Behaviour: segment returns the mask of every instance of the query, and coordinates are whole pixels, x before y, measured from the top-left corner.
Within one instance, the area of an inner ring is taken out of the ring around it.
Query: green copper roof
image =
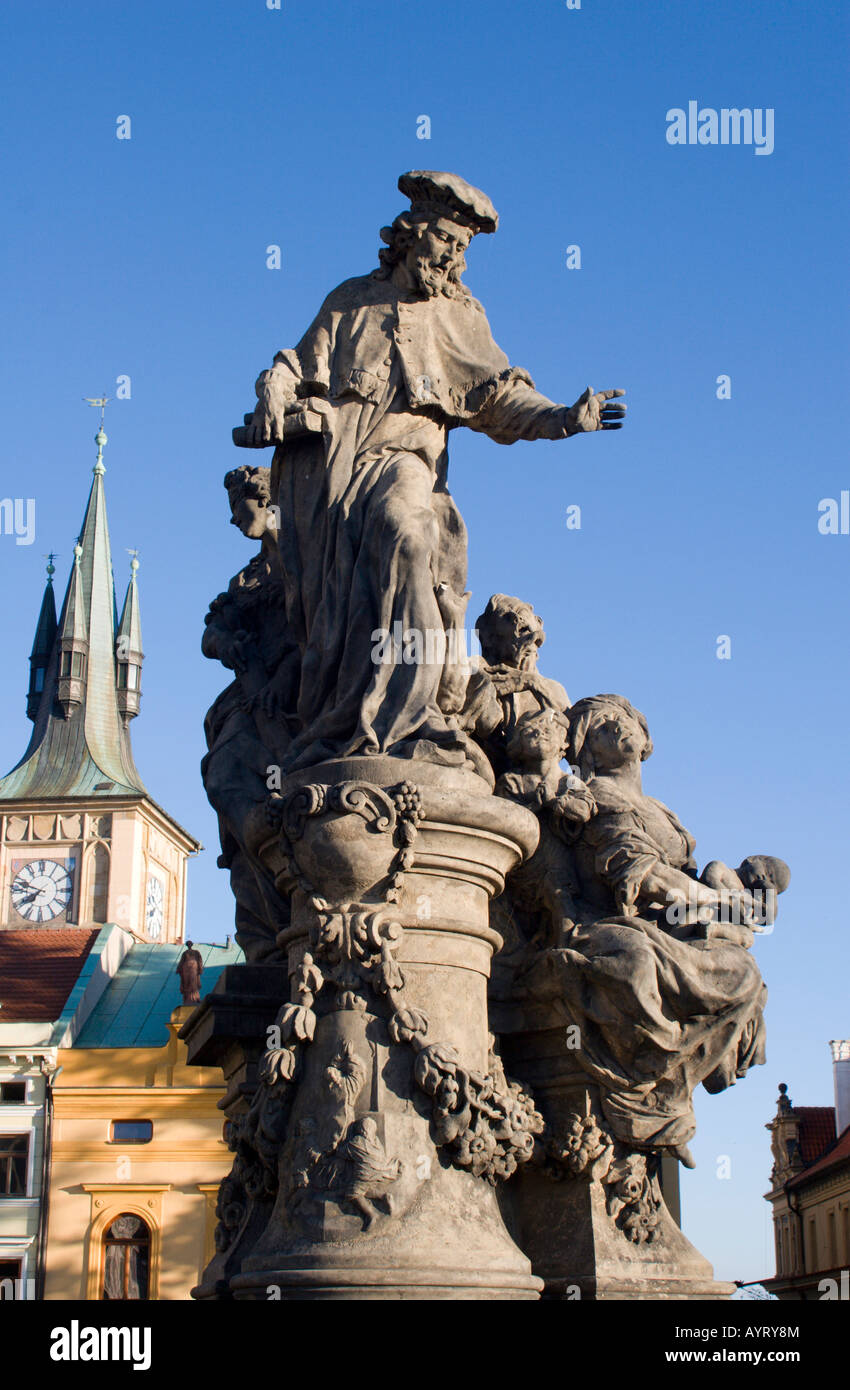
[[[49,657],[53,647],[57,629],[57,620],[52,575],[55,571],[51,561],[40,611],[30,660]]]
[[[182,1003],[176,971],[177,963],[185,948],[183,944],[140,943],[131,947],[112,980],[105,990],[74,1042],[75,1048],[162,1047],[168,1040],[166,1025],[173,1010]],[[202,997],[211,991],[224,967],[242,962],[245,956],[237,945],[207,944],[193,942],[202,957],[203,968],[200,991]]]
[[[125,638],[124,649],[127,653],[137,654],[141,657],[143,651],[136,572],[138,568],[138,561],[134,556],[131,563],[131,575],[118,628],[118,639]]]
[[[0,781],[0,800],[68,796],[105,797],[148,793],[134,764],[129,732],[120,714],[116,689],[116,606],[105,499],[101,431],[98,437],[98,459],[60,621],[59,633],[84,638],[88,643],[87,671],[82,702],[65,717],[58,701],[59,641],[55,640],[29,746],[19,764]]]

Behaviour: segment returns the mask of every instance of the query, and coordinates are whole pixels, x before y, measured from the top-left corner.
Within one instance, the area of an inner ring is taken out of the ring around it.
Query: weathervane
[[[108,442],[104,427],[105,406],[110,402],[108,397],[104,395],[96,398],[83,398],[90,407],[100,408],[101,414],[99,429],[95,437],[95,441],[98,447],[97,459],[93,471],[97,474],[102,474],[106,471],[103,462],[103,447]]]
[[[105,407],[109,402],[110,398],[104,395],[96,398],[83,398],[89,406],[96,408],[100,408],[101,412],[100,427],[102,431],[104,424]]]

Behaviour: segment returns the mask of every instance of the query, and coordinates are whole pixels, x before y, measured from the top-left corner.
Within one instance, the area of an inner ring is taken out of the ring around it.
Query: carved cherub
[[[543,914],[545,925],[534,940],[545,938],[545,945],[563,945],[570,938],[576,921],[577,878],[570,846],[583,825],[595,814],[596,805],[592,794],[578,777],[563,772],[560,765],[568,739],[568,720],[550,706],[521,714],[507,743],[507,757],[512,770],[502,775],[496,783],[496,794],[515,801],[533,810],[540,820],[540,842],[533,856],[511,876],[512,893],[520,904],[536,914]]]
[[[776,857],[759,855],[746,857],[737,870],[733,870],[721,861],[711,861],[700,876],[701,882],[727,896],[741,905],[741,920],[747,925],[773,924],[776,917],[776,895],[786,890],[790,882],[790,870],[786,862]]]

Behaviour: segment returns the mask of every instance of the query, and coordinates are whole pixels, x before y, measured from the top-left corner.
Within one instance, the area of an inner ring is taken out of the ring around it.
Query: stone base
[[[540,1163],[525,1165],[505,1188],[501,1201],[513,1238],[531,1260],[534,1273],[544,1280],[543,1299],[640,1300],[713,1300],[729,1298],[735,1285],[715,1281],[711,1264],[685,1237],[662,1195],[660,1154],[628,1153],[623,1144],[611,1145],[606,1156],[573,1172],[565,1142],[573,1117],[600,1116],[598,1088],[590,1084],[566,1044],[564,1026],[504,1034],[503,1054],[508,1072],[528,1087],[549,1124]],[[669,1159],[666,1186],[674,1208],[678,1209],[677,1183],[671,1180]]]
[[[736,1286],[714,1280],[712,1266],[687,1239],[663,1205],[659,1210],[659,1221],[652,1240],[639,1245],[630,1242],[610,1217],[602,1182],[568,1178],[558,1182],[539,1171],[524,1170],[513,1179],[506,1194],[511,1204],[513,1234],[531,1259],[533,1271],[545,1281],[543,1299],[608,1301],[617,1300],[714,1300],[730,1298]]]
[[[318,1100],[327,1091],[329,1070],[346,1052],[365,1059],[368,1070],[351,1118],[356,1123],[371,1122],[384,1159],[401,1171],[372,1195],[366,1212],[358,1208],[354,1196],[332,1173],[318,1174],[307,1188],[296,1180],[281,1189],[265,1230],[229,1285],[235,1299],[268,1299],[270,1287],[279,1288],[282,1299],[413,1299],[448,1298],[538,1298],[543,1284],[532,1275],[529,1260],[514,1244],[504,1226],[493,1186],[451,1166],[430,1139],[430,1106],[413,1081],[413,1054],[405,1047],[391,1047],[383,1020],[356,1009],[331,1012],[319,1021],[287,1126],[288,1136],[280,1164],[282,1177],[299,1171],[313,1146],[323,1147],[327,1136],[317,1115]]]
[[[506,873],[535,847],[538,825],[529,811],[491,795],[486,783],[466,769],[434,767],[413,759],[363,758],[314,767],[287,780],[281,792],[281,830],[271,829],[257,853],[291,901],[291,918],[277,937],[289,963],[270,972],[271,994],[252,986],[239,1001],[238,971],[255,972],[262,967],[233,967],[225,985],[188,1024],[191,1060],[219,1056],[228,1078],[227,1110],[233,1121],[234,1168],[222,1187],[218,1249],[193,1296],[245,1300],[537,1300],[543,1285],[506,1229],[487,1164],[517,1150],[525,1161],[531,1150],[512,1130],[514,1102],[490,1052],[487,988],[491,957],[502,941],[488,921],[489,898],[503,890]],[[271,1073],[257,1069],[271,1024],[279,1035],[266,1054]]]

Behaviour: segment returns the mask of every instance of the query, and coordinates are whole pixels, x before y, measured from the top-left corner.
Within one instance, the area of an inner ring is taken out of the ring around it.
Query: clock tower
[[[115,923],[145,942],[177,942],[184,936],[187,858],[202,847],[149,794],[134,764],[129,725],[139,712],[143,657],[135,553],[120,621],[117,614],[105,500],[103,451],[107,441],[101,419],[91,489],[63,603],[57,620],[53,583],[55,568],[51,555],[30,661],[27,715],[35,724],[28,748],[15,768],[0,780],[0,929]]]

